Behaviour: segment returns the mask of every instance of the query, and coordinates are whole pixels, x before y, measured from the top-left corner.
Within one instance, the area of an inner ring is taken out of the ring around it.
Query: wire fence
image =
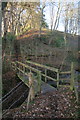
[[[17,89],[23,82],[22,81],[20,82],[12,89],[11,88],[11,92],[10,90],[5,96],[3,96],[1,100],[3,100],[13,92],[16,90],[14,89]]]
[[[9,110],[19,101],[20,101],[20,98],[21,100],[24,96],[27,91],[28,93],[28,90],[24,90],[26,91],[17,99],[19,100],[17,100],[13,103],[12,103],[10,107],[2,113],[3,118]]]
[[[16,89],[15,90],[15,91],[10,94],[10,95],[6,97],[8,98],[5,98],[2,102],[2,104],[8,100],[15,92],[16,94],[16,90],[17,91],[21,88],[23,84],[22,84]]]

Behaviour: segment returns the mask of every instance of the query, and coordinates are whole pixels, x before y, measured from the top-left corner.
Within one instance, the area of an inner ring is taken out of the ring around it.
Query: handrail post
[[[30,72],[31,74],[31,70],[30,68]]]
[[[47,82],[47,77],[46,79],[47,73],[47,69],[45,69],[45,82]]]
[[[39,75],[38,82],[38,91],[41,92],[41,72],[38,72],[38,77]]]
[[[24,70],[23,76],[25,82],[25,66],[23,66],[23,72]]]
[[[17,71],[17,65],[15,61],[15,71]]]
[[[34,84],[34,82],[33,73],[29,73],[28,75],[29,79],[29,89],[30,87],[29,91],[27,104],[27,109],[28,111],[29,104],[31,99],[31,102],[35,97]]]
[[[74,65],[72,61],[71,66],[71,78],[70,85],[70,89],[73,90],[74,88]]]
[[[19,77],[20,75],[20,69],[19,71]],[[20,68],[20,63],[19,65],[19,70]]]
[[[16,73],[18,74],[19,71],[18,71],[17,67],[19,67],[19,65],[16,60]]]
[[[59,70],[57,73],[57,89],[59,86]]]

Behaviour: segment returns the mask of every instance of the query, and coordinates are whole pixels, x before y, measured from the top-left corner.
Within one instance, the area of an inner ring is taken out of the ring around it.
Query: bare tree
[[[61,4],[60,0],[59,0],[57,13],[56,14],[56,18],[54,24],[54,28],[56,31],[56,26],[58,26],[57,21],[59,24],[58,20],[59,22],[60,14],[60,10]]]
[[[54,12],[55,2],[53,1],[52,0],[49,4],[50,8],[50,12],[51,22],[51,32],[53,30],[54,20]]]

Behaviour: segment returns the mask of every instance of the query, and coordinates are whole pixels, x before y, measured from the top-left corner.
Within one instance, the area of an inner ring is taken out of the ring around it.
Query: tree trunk
[[[21,56],[20,45],[19,41],[18,40],[14,40],[14,52],[16,60],[17,61],[18,61],[20,56]]]
[[[1,35],[1,28],[2,26],[1,27],[2,21],[2,14],[1,5],[1,1],[0,3],[0,37]]]
[[[54,29],[55,31],[56,27],[58,19],[60,8],[60,3],[59,1],[58,11],[57,12],[56,19],[54,25]]]

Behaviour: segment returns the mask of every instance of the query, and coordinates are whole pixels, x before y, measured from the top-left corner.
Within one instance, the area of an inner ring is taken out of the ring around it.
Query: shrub
[[[54,42],[55,47],[63,47],[64,45],[64,38],[62,36],[58,36],[58,38],[57,36]]]
[[[16,36],[12,33],[8,32],[5,37],[4,35],[2,38],[3,47],[4,49],[5,44],[8,45],[14,44],[13,43],[13,42],[16,38]]]
[[[77,62],[77,59],[71,51],[70,53],[68,53],[66,60],[69,62]]]
[[[6,36],[7,41],[11,43],[10,44],[16,39],[16,36],[12,33],[8,32]]]

